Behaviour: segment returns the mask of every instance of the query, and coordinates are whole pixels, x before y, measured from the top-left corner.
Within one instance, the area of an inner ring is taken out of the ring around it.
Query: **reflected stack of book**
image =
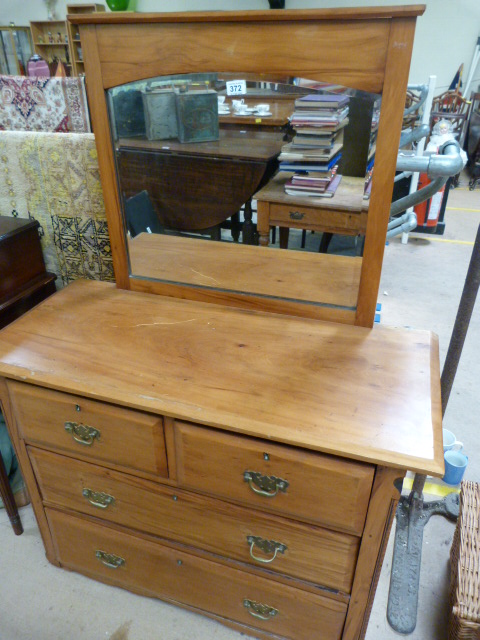
[[[283,146],[280,156],[280,169],[286,171],[329,171],[340,159],[343,146],[343,129],[348,123],[348,109],[349,96],[342,94],[310,94],[298,98],[295,102],[295,110],[291,117],[291,124],[296,133],[292,142]]]
[[[333,197],[341,180],[342,176],[336,172],[336,166],[329,171],[321,173],[312,172],[307,174],[295,174],[285,182],[285,193],[288,195],[315,197],[325,197],[329,198]]]

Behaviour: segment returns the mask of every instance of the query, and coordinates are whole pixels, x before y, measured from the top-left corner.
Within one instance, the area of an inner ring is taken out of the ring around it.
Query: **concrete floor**
[[[234,640],[244,636],[210,620],[156,600],[140,597],[120,589],[105,586],[76,574],[55,568],[46,561],[41,540],[30,505],[20,510],[25,532],[20,538],[13,534],[4,511],[0,509],[0,640],[201,640]],[[464,178],[459,188],[450,192],[446,217],[445,236],[411,236],[407,245],[394,238],[386,248],[379,300],[382,304],[381,324],[434,330],[439,336],[442,364],[446,353],[480,218],[480,190],[469,192]],[[446,640],[446,623],[448,612],[448,559],[454,525],[438,516],[431,519],[425,530],[417,628],[409,637],[413,640]],[[469,459],[466,478],[474,480],[480,478],[480,448],[477,434],[480,399],[477,387],[480,376],[480,303],[477,302],[444,421],[444,426],[454,432],[464,443]],[[387,552],[367,633],[367,640],[389,640],[399,637],[388,625],[385,617],[393,541],[392,534]]]

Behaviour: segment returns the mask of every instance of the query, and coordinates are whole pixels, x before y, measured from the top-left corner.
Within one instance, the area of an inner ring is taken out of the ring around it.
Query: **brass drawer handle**
[[[290,214],[290,218],[293,220],[301,220],[303,219],[305,214],[297,211],[291,211]]]
[[[249,483],[250,488],[255,493],[267,497],[275,497],[279,491],[286,492],[289,485],[288,481],[272,476],[266,476],[257,472],[249,471],[244,471],[244,480]]]
[[[258,618],[262,620],[268,620],[275,616],[279,613],[278,610],[274,608],[267,605],[255,602],[248,599],[245,599],[243,603],[244,606],[253,617]]]
[[[79,443],[84,445],[91,446],[96,438],[99,439],[100,437],[100,431],[94,428],[80,423],[67,421],[65,424],[65,430],[69,433],[71,433],[74,440]]]
[[[115,499],[114,497],[108,494],[101,492],[97,492],[87,488],[83,488],[82,494],[92,505],[99,508],[106,509],[110,505],[114,503]]]
[[[125,559],[122,558],[113,554],[108,553],[100,550],[97,550],[95,553],[97,559],[101,562],[106,566],[110,568],[117,569],[120,567],[125,565]]]
[[[247,536],[247,541],[250,546],[250,556],[256,561],[263,563],[270,563],[275,560],[279,552],[283,554],[287,549],[288,547],[282,543],[274,541],[267,540],[257,536],[251,536]],[[254,555],[253,550],[256,545],[264,554],[275,554],[270,558],[261,558]]]

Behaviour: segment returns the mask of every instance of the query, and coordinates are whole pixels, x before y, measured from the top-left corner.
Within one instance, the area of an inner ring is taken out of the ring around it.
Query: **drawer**
[[[276,444],[205,428],[177,421],[175,425],[175,442],[177,457],[177,479],[181,486],[205,492],[242,503],[266,512],[274,512],[298,518],[358,535],[362,533],[368,505],[374,472],[374,466]]]
[[[294,227],[317,230],[324,230],[341,233],[345,232],[351,235],[358,233],[365,233],[366,229],[367,216],[366,212],[354,212],[340,211],[329,208],[303,206],[294,203],[287,205],[275,203],[270,204],[269,224],[273,226],[277,225],[282,226]],[[359,206],[361,203],[361,195],[359,195]]]
[[[37,443],[56,449],[68,451],[74,455],[85,456],[97,462],[110,463],[164,477],[168,476],[165,443],[162,417],[127,409],[72,395],[16,382],[8,381],[8,387],[16,413],[20,435],[28,442]]]
[[[29,454],[43,499],[50,505],[64,507],[175,541],[197,547],[206,551],[330,588],[350,593],[359,545],[357,537],[290,521],[283,518],[268,516],[217,500],[160,485],[38,449],[28,447]]]
[[[178,603],[281,636],[298,640],[312,640],[321,631],[322,637],[336,640],[341,637],[347,605],[333,598],[308,592],[282,584],[182,552],[51,509],[46,510],[59,560],[62,565],[108,583]],[[259,605],[269,608],[262,610]],[[259,619],[258,614],[267,619]]]

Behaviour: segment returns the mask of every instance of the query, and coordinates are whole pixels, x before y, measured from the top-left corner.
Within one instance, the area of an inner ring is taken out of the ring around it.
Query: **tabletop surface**
[[[0,332],[0,374],[12,378],[241,433],[378,464],[442,475],[443,462],[438,341],[430,332],[380,327],[373,329],[230,308],[116,289],[113,284],[78,280],[50,298]]]
[[[185,155],[242,159],[252,160],[267,161],[277,156],[280,152],[283,141],[281,132],[270,132],[246,130],[240,131],[225,130],[219,129],[219,140],[193,143],[181,143],[177,140],[149,140],[138,138],[122,138],[118,140],[117,146],[119,150],[128,149],[161,153],[184,154]]]
[[[369,201],[363,199],[364,187],[365,182],[364,178],[345,176],[343,175],[335,195],[331,198],[304,196],[297,194],[294,196],[286,194],[284,189],[286,181],[293,176],[293,172],[288,172],[280,171],[260,190],[255,195],[256,201],[263,201],[272,202],[289,205],[295,204],[313,208],[324,209],[336,209],[353,213],[359,213],[362,211],[368,211]]]

